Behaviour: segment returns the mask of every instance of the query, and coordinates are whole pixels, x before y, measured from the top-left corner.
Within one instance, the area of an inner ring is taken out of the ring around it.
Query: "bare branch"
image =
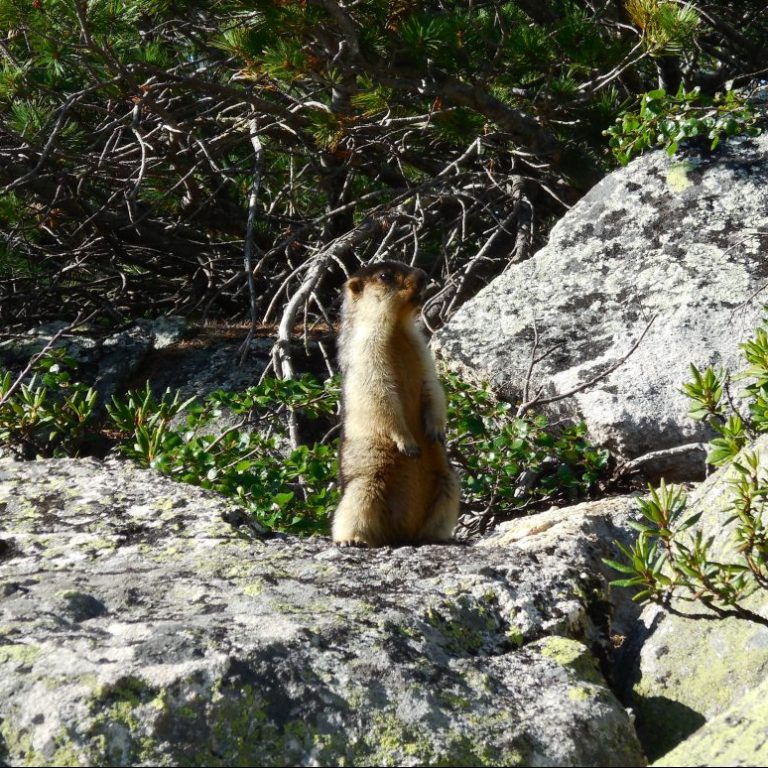
[[[542,390],[540,389],[534,397],[529,400],[522,402],[518,408],[516,414],[518,418],[520,417],[533,407],[537,406],[546,405],[555,402],[561,401],[590,388],[623,365],[636,350],[650,328],[657,315],[653,315],[636,341],[625,355],[605,370],[581,384],[565,392],[546,398],[541,398]]]
[[[240,356],[239,365],[242,366],[246,360],[250,347],[250,343],[254,335],[258,322],[258,303],[255,286],[253,265],[254,235],[257,202],[264,165],[264,150],[258,135],[257,121],[252,118],[249,122],[250,139],[255,155],[254,163],[253,176],[249,198],[244,251],[244,266],[249,295],[250,317],[251,325],[248,333],[240,348]]]

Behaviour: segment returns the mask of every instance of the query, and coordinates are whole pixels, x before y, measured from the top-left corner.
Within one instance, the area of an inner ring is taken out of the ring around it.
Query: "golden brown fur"
[[[444,443],[446,403],[428,346],[415,321],[426,278],[425,272],[396,262],[381,262],[364,268],[346,282],[339,347],[342,380],[343,429],[340,456],[342,498],[334,516],[332,534],[337,543],[375,546],[450,540],[459,510],[459,483],[447,459]]]

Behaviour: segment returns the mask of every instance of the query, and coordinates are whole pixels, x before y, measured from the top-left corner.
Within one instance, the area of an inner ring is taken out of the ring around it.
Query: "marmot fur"
[[[342,432],[340,458],[341,500],[333,518],[332,539],[341,544],[362,544],[377,546],[450,540],[459,512],[459,482],[447,459],[444,443],[446,420],[446,401],[425,339],[415,322],[427,276],[423,271],[397,262],[377,262],[361,269],[345,283],[341,328],[338,345],[342,380]]]

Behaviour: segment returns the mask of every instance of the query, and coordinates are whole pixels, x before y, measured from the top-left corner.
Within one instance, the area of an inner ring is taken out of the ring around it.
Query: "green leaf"
[[[635,573],[634,568],[625,563],[621,563],[617,561],[605,558],[602,558],[602,562],[614,569],[620,572],[625,573]]]

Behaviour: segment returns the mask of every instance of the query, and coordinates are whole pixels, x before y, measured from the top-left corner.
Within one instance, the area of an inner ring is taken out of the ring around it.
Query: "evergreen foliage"
[[[332,300],[343,272],[370,258],[393,258],[422,265],[444,287],[427,307],[427,320],[436,325],[505,265],[528,257],[553,221],[611,166],[604,131],[646,91],[645,112],[657,104],[659,121],[676,108],[668,94],[714,99],[763,69],[768,26],[763,2],[524,0],[464,3],[369,0],[343,4],[332,0],[178,1],[172,0],[0,0],[0,309],[3,324],[26,326],[52,317],[71,318],[84,310],[112,323],[143,313],[246,315],[244,250],[253,276],[251,317],[294,327],[292,297],[306,297],[308,318],[333,319]],[[636,138],[632,123],[623,126],[621,158],[656,141]],[[664,134],[671,147],[693,133],[686,117]],[[727,122],[710,141],[741,127]]]

